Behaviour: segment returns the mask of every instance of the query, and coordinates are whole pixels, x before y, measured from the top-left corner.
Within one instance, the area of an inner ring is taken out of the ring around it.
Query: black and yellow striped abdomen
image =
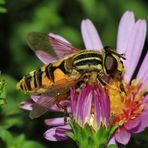
[[[21,81],[18,84],[18,89],[19,89],[25,92],[34,93],[44,93],[47,91],[51,92],[61,88],[68,87],[72,86],[73,85],[78,81],[80,77],[86,73],[92,72],[94,71],[98,73],[103,70],[103,59],[101,51],[89,50],[82,50],[72,54],[68,57],[66,57],[54,63],[50,63],[49,65],[44,65],[40,68],[34,71],[23,77]]]
[[[44,65],[40,68],[36,70],[31,72],[27,75],[23,77],[20,81],[17,86],[18,88],[19,89],[25,92],[34,93],[42,93],[46,91],[48,89],[53,86],[59,85],[59,83],[65,83],[63,82],[67,80],[67,75],[66,75],[68,72],[65,67],[65,59],[58,61],[52,64],[51,62],[49,65]]]

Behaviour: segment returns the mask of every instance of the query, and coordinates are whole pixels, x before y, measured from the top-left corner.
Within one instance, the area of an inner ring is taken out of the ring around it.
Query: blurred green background
[[[0,106],[0,148],[46,148],[44,147],[53,148],[74,148],[78,147],[72,141],[64,142],[50,142],[44,139],[42,134],[49,128],[43,124],[43,119],[56,116],[58,115],[54,113],[49,113],[38,119],[33,120],[29,119],[27,111],[19,109],[19,103],[29,97],[16,90],[16,83],[22,76],[42,65],[41,61],[39,60],[29,48],[26,42],[26,36],[30,31],[45,32],[52,32],[63,36],[69,40],[74,45],[80,48],[84,48],[80,31],[80,24],[82,19],[88,18],[92,20],[99,32],[104,45],[108,45],[115,47],[116,36],[118,24],[121,16],[126,10],[130,10],[134,11],[136,18],[143,18],[148,20],[148,1],[140,0],[122,0],[118,1],[112,0],[41,0],[6,0],[8,1],[0,0],[0,69],[2,73],[1,79],[5,79],[7,84],[6,87],[7,104]],[[127,148],[131,147],[140,148],[138,147],[147,148],[148,146],[148,132],[147,130],[140,134],[133,135],[131,140],[127,146],[120,145],[119,148]],[[147,50],[148,46],[146,40],[145,47],[141,61]]]

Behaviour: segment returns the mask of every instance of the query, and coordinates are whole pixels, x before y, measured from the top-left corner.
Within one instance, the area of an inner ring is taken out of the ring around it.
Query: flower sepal
[[[106,125],[102,125],[96,132],[90,125],[86,124],[85,127],[80,126],[79,124],[75,122],[72,122],[70,123],[72,130],[73,131],[67,132],[67,135],[71,138],[77,143],[80,148],[85,148],[83,147],[88,148],[92,147],[95,148],[117,148],[117,146],[113,144],[109,145],[108,144],[110,139],[117,128],[117,126],[111,126],[107,127]]]

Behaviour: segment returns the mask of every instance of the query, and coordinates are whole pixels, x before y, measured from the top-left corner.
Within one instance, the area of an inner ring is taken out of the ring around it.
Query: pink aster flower
[[[117,38],[117,44],[116,48],[118,53],[126,53],[126,59],[124,63],[126,71],[125,71],[123,80],[125,89],[127,94],[122,95],[111,89],[109,91],[110,100],[111,104],[111,112],[114,116],[114,124],[118,124],[120,125],[118,129],[115,133],[113,139],[119,143],[127,144],[130,138],[132,133],[137,133],[141,132],[148,126],[148,122],[147,118],[148,112],[147,110],[148,106],[148,101],[147,94],[145,97],[144,93],[147,92],[148,76],[147,74],[148,70],[146,64],[148,60],[148,55],[146,55],[140,68],[135,80],[131,79],[139,59],[142,51],[145,39],[146,33],[146,24],[145,20],[139,20],[135,21],[133,12],[129,11],[125,12],[120,21],[119,26]],[[99,36],[94,26],[91,21],[87,19],[82,21],[81,29],[84,42],[86,49],[90,49],[101,50],[103,46]],[[115,85],[116,86],[115,82],[111,82],[113,83],[109,85]],[[83,113],[79,114],[83,117]]]
[[[138,133],[143,131],[148,125],[148,118],[147,120],[148,112],[148,95],[144,95],[147,91],[148,79],[148,69],[146,65],[148,58],[147,53],[135,79],[132,81],[132,76],[137,65],[142,51],[145,39],[146,33],[146,24],[145,20],[140,19],[136,21],[135,20],[133,12],[128,11],[125,12],[120,21],[118,31],[117,38],[117,42],[116,49],[118,53],[125,53],[127,59],[124,61],[125,71],[123,79],[123,82],[119,82],[113,81],[109,84],[120,89],[118,83],[123,83],[125,91],[126,92],[120,93],[115,90],[108,88],[108,93],[110,100],[110,110],[105,111],[95,107],[96,104],[102,105],[101,104],[100,100],[93,96],[94,92],[97,92],[97,95],[100,95],[100,88],[98,93],[97,89],[100,87],[98,86],[92,89],[91,86],[84,87],[78,95],[73,88],[71,91],[71,104],[72,102],[71,110],[73,114],[73,118],[81,125],[83,126],[91,120],[93,119],[93,126],[95,127],[103,121],[108,121],[108,111],[113,115],[113,125],[118,124],[119,127],[114,134],[112,138],[116,142],[124,144],[127,144],[130,139],[132,133]],[[103,45],[99,36],[94,26],[90,20],[88,19],[82,21],[81,28],[83,39],[86,49],[99,50],[103,49]],[[70,125],[65,125],[64,118],[47,119],[45,122],[48,125],[53,127],[46,131],[44,135],[46,139],[54,141],[63,140],[67,139],[65,133],[71,129]],[[36,55],[45,63],[47,64],[56,60],[47,53],[40,50],[36,51]],[[60,36],[53,34],[48,34],[69,44],[70,44],[67,40]],[[60,59],[63,55],[55,49],[60,47],[55,47],[53,42],[53,47]],[[91,113],[92,107],[94,110],[94,116],[95,117],[91,118]],[[80,104],[84,105],[88,108],[80,108]],[[68,52],[64,54],[71,54]],[[83,93],[85,89],[86,93]],[[94,104],[94,107],[91,105]]]
[[[114,122],[119,124],[120,126],[114,135],[116,141],[123,144],[127,144],[130,138],[132,133],[138,133],[143,131],[148,125],[148,121],[146,116],[148,115],[148,103],[147,105],[148,96],[143,94],[147,92],[148,78],[148,69],[146,65],[148,58],[147,53],[140,68],[135,80],[131,79],[135,69],[138,63],[143,47],[145,39],[146,33],[146,24],[145,20],[140,19],[136,21],[135,20],[133,12],[129,11],[125,12],[120,21],[118,30],[117,39],[117,44],[116,48],[118,53],[126,53],[126,59],[124,63],[125,71],[123,80],[125,84],[126,95],[122,95],[110,89],[109,93],[111,104],[111,113],[113,113],[115,117]],[[93,49],[102,49],[102,44],[98,35],[91,21],[87,19],[82,21],[82,32],[83,38],[86,48]],[[115,84],[110,84],[113,85]]]
[[[113,132],[116,128],[112,126],[110,126],[110,100],[108,95],[108,91],[98,84],[84,84],[80,92],[78,92],[75,88],[71,88],[71,97],[70,95],[71,101],[71,109],[70,114],[71,112],[72,117],[67,118],[67,119],[74,127],[76,122],[79,125],[75,126],[80,130],[85,130],[86,134],[87,135],[83,135],[80,139],[81,132],[71,132],[73,136],[70,136],[80,145],[78,146],[83,145],[83,148],[84,147],[82,138],[84,141],[88,141],[91,139],[87,140],[86,138],[88,138],[87,134],[92,136],[92,138],[97,139],[95,138],[99,139],[100,143],[99,142],[92,144],[98,147],[102,144],[108,144],[109,139],[110,139]],[[54,141],[68,140],[67,132],[72,130],[70,126],[68,124],[64,126],[64,122],[63,118],[56,118],[54,119],[47,119],[46,118],[45,123],[50,126],[57,126],[46,131],[44,135],[46,139]],[[87,130],[89,128],[91,132],[89,133]],[[103,129],[104,130],[99,131],[102,127]],[[101,137],[96,137],[99,135],[101,135]],[[97,136],[93,136],[91,134],[96,135]],[[73,131],[77,129],[74,128]],[[101,134],[97,133],[101,132]],[[93,140],[91,141],[95,141],[97,140]],[[81,139],[81,141],[78,140]]]
[[[90,84],[85,84],[81,90],[79,95],[78,93],[77,93],[75,88],[71,89],[71,111],[73,118],[74,121],[78,123],[81,127],[85,127],[87,125],[91,126],[95,130],[99,129],[102,124],[107,126],[108,124],[109,126],[110,112],[110,102],[107,90],[104,90],[101,86],[101,85],[96,84],[88,85]]]

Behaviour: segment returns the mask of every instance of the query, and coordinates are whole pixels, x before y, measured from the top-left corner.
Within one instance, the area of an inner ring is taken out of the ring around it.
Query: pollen
[[[112,86],[108,88],[109,92],[110,99],[111,105],[111,113],[114,117],[113,122],[113,124],[117,124],[121,126],[129,120],[131,120],[138,116],[143,110],[144,108],[143,97],[144,99],[144,89],[141,88],[141,82],[137,83],[136,82],[134,79],[131,83],[132,84],[127,84],[126,82],[116,81],[118,80],[114,80],[110,82],[110,86]],[[117,89],[114,89],[115,88]]]

